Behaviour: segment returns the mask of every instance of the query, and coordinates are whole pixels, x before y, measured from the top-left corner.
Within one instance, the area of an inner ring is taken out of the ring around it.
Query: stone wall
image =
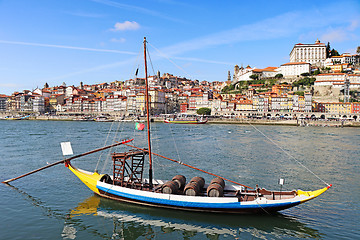
[[[334,88],[333,86],[327,85],[329,86],[314,86],[314,89],[313,100],[327,102],[339,102],[339,98],[341,97],[342,98],[343,96],[340,92],[340,88]]]

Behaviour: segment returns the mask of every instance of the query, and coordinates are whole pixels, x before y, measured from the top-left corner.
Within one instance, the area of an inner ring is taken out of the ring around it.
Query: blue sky
[[[51,86],[65,84],[78,86],[81,81],[88,84],[125,80],[134,77],[135,69],[141,62],[141,52],[143,37],[147,37],[152,64],[149,68],[150,75],[157,71],[195,79],[213,81],[226,81],[229,69],[232,73],[235,64],[260,68],[271,66],[278,66],[289,61],[289,53],[295,43],[313,43],[317,38],[324,43],[330,42],[331,46],[341,53],[347,52],[354,53],[360,44],[360,1],[335,1],[329,0],[307,1],[229,1],[129,0],[0,0],[0,94],[10,94],[15,91],[29,90],[43,86],[46,82]],[[145,75],[141,72],[140,77]]]

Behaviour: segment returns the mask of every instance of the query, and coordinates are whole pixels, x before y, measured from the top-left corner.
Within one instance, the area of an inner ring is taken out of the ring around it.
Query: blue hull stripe
[[[194,202],[180,201],[164,199],[155,198],[137,195],[121,192],[111,189],[107,188],[97,185],[98,189],[103,191],[123,198],[150,203],[163,205],[167,205],[180,207],[193,208],[219,209],[245,209],[268,208],[285,208],[290,207],[296,205],[300,203],[300,201],[281,203],[276,203],[268,204],[270,203],[262,204],[241,204],[240,202],[220,203],[216,203]]]

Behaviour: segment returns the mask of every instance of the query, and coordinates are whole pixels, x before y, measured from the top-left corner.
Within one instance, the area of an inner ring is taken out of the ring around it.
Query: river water
[[[359,156],[360,128],[350,128],[263,126],[210,124],[202,125],[175,125],[156,123],[152,125],[153,151],[250,186],[257,185],[270,189],[279,189],[278,179],[285,178],[284,190],[300,189],[305,190],[313,190],[325,187],[324,182],[333,184],[332,188],[318,198],[274,215],[262,215],[252,216],[204,214],[149,208],[121,203],[97,197],[66,168],[62,164],[39,172],[13,182],[11,187],[0,183],[1,216],[0,221],[0,239],[355,239],[359,239],[360,231],[360,209],[359,205],[360,179]],[[56,161],[63,159],[59,142],[71,141],[74,154],[86,152],[124,138],[134,137],[136,146],[145,147],[145,132],[134,130],[134,123],[113,123],[57,121],[0,121],[0,180],[9,179]],[[154,177],[160,179],[172,178],[175,174],[183,174],[189,179],[195,175],[202,176],[209,182],[212,177],[160,158],[154,158]],[[73,164],[80,168],[92,171],[98,166],[99,171],[110,171],[108,151],[73,160]],[[301,164],[310,170],[306,170]]]

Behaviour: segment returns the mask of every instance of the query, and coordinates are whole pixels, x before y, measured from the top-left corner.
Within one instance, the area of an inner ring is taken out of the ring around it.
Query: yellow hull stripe
[[[330,185],[326,187],[318,190],[312,191],[307,191],[297,190],[298,197],[299,196],[303,196],[301,195],[308,197],[307,199],[303,200],[301,200],[302,203],[310,200],[320,195],[326,191],[332,186]]]
[[[100,193],[96,186],[97,185],[97,181],[99,181],[104,174],[102,174],[100,175],[99,173],[95,172],[91,174],[86,173],[78,170],[78,169],[74,167],[73,167],[69,162],[68,167],[82,182],[94,192],[98,194]]]

